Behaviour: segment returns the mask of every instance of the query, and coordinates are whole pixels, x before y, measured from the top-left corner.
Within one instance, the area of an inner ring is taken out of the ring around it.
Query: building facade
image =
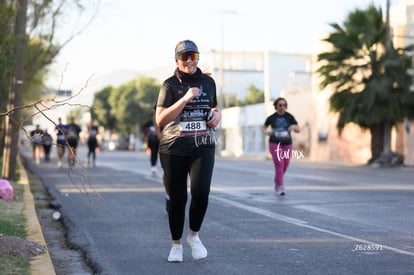
[[[356,164],[365,164],[371,157],[370,143],[371,139],[370,132],[352,124],[347,125],[340,136],[337,130],[337,114],[329,112],[329,98],[332,93],[328,90],[320,91],[318,77],[313,73],[316,69],[315,56],[291,54],[285,54],[276,52],[260,53],[232,52],[218,53],[212,52],[206,54],[209,62],[203,69],[212,72],[216,77],[219,84],[219,94],[224,95],[234,100],[244,99],[248,92],[248,87],[251,83],[256,87],[265,91],[265,103],[239,107],[224,108],[218,143],[219,153],[225,156],[246,157],[268,157],[267,144],[267,138],[262,132],[261,128],[267,116],[274,112],[272,101],[279,96],[285,97],[289,104],[289,111],[296,117],[301,127],[301,133],[293,135],[294,149],[302,152],[304,157],[313,161],[333,161]],[[406,0],[399,6],[394,7],[391,13],[391,23],[394,46],[403,47],[414,43],[414,0]],[[404,155],[404,164],[410,166],[414,165],[414,122],[407,120],[393,128],[391,150]],[[229,106],[224,101],[224,107]]]

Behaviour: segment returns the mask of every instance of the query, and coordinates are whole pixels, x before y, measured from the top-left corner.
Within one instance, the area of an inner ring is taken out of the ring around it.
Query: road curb
[[[47,247],[38,217],[36,212],[34,198],[30,188],[30,183],[28,179],[27,173],[24,166],[20,155],[18,161],[20,177],[20,182],[18,183],[24,185],[24,198],[23,196],[24,204],[23,213],[25,216],[27,224],[27,239],[35,242]],[[40,255],[36,256],[31,259],[30,266],[30,271],[29,269],[31,275],[56,275],[51,259],[49,252],[46,249],[46,252]]]

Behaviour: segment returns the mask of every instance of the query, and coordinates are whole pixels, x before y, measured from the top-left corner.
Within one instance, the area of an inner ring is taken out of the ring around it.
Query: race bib
[[[69,130],[68,135],[68,137],[73,138],[77,138],[77,135],[75,131],[71,130]]]
[[[42,136],[39,134],[35,134],[33,137],[33,141],[34,143],[38,143],[38,144],[42,143]]]
[[[273,133],[275,137],[282,138],[290,137],[289,136],[289,132],[287,131],[274,131]]]
[[[180,131],[183,132],[192,132],[203,131],[207,129],[207,125],[206,121],[183,121],[181,122],[180,123]]]
[[[193,108],[188,107],[188,108],[183,110],[180,118],[179,125],[180,135],[183,136],[193,136],[193,137],[207,134],[209,131],[207,123],[207,117],[209,109],[205,108],[205,110],[201,108]],[[200,101],[202,99],[197,99]]]

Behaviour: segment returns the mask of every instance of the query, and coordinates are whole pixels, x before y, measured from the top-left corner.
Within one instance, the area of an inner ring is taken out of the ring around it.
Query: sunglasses
[[[192,61],[200,60],[199,59],[199,53],[195,52],[184,52],[186,53],[182,53],[178,56],[178,60],[185,61],[187,61],[189,57]]]
[[[278,107],[286,107],[288,105],[286,104],[278,104]]]

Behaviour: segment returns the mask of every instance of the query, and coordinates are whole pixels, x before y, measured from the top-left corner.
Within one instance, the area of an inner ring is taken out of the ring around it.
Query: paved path
[[[414,173],[412,169],[374,169],[367,167],[293,162],[286,176],[287,196],[282,197],[274,195],[271,182],[273,170],[271,161],[257,161],[217,159],[209,209],[200,235],[209,252],[208,259],[201,261],[193,261],[189,248],[185,246],[184,264],[170,264],[166,260],[170,246],[167,218],[164,208],[163,188],[160,177],[150,176],[148,155],[136,152],[103,152],[98,155],[98,166],[84,169],[78,164],[74,170],[57,169],[55,162],[30,165],[30,169],[41,177],[46,187],[59,205],[72,243],[83,250],[88,261],[99,274],[414,274],[414,221],[413,217],[414,207]],[[80,158],[81,162],[85,152],[81,147]]]

